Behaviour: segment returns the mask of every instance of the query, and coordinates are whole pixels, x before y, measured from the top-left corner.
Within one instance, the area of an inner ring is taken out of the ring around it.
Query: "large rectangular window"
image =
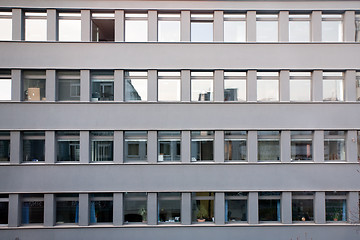
[[[342,222],[346,222],[347,220],[347,206],[346,199],[347,197],[346,192],[326,192],[325,198],[326,216],[326,221],[329,222],[338,222],[338,221]]]
[[[147,101],[147,88],[148,82],[147,78],[148,74],[147,71],[125,71],[125,101]]]
[[[248,193],[240,192],[228,192],[230,193],[225,193],[225,219],[226,223],[247,222],[247,214],[248,210],[247,205]]]
[[[12,12],[7,12],[1,11],[0,14],[0,41],[8,41],[12,40]]]
[[[21,214],[22,212],[21,223],[24,224],[43,224],[44,222],[44,198],[43,194],[24,194],[22,200],[22,205]]]
[[[158,16],[158,41],[161,42],[180,42],[180,13],[159,13]]]
[[[148,40],[148,14],[146,13],[125,13],[125,42],[147,42]]]
[[[299,102],[310,102],[311,100],[311,72],[290,72],[290,101]]]
[[[343,40],[343,16],[340,14],[323,14],[322,17],[322,41],[325,42],[342,42]]]
[[[279,101],[279,72],[257,72],[257,101],[268,102],[270,102]]]
[[[292,195],[292,221],[295,222],[305,222],[314,221],[314,192],[293,192]]]
[[[323,101],[344,101],[344,81],[343,83],[344,76],[343,72],[323,72]]]
[[[224,42],[246,42],[246,15],[244,14],[224,13]]]
[[[9,162],[10,160],[10,132],[0,131],[0,162]]]
[[[213,156],[214,148],[214,131],[191,131],[191,160],[192,162],[201,161],[214,161],[214,154]]]
[[[7,194],[0,194],[0,225],[3,225],[8,224],[9,212],[9,195]]]
[[[61,12],[58,14],[59,32],[58,37],[59,41],[81,41],[81,13],[79,12]]]
[[[47,13],[45,12],[25,12],[25,40],[28,41],[46,41],[47,39]]]
[[[345,147],[346,135],[345,131],[324,131],[324,157],[325,161],[330,160],[338,160],[343,161],[346,159],[345,152]]]
[[[278,40],[278,15],[276,14],[257,14],[256,17],[256,41],[259,42],[277,42]]]
[[[312,151],[313,132],[311,131],[291,131],[291,161],[310,161],[314,159],[312,159],[312,155],[313,149]]]
[[[180,101],[181,99],[181,72],[177,71],[173,71],[169,72],[159,71],[158,74],[158,101]]]
[[[181,193],[168,193],[164,192],[166,193],[158,193],[158,222],[161,223],[179,223],[181,220],[180,215],[181,217]]]
[[[214,215],[214,206],[215,194],[212,192],[196,192],[192,193],[192,222],[194,223],[211,222],[215,222]]]
[[[246,91],[246,87],[247,73],[245,72],[235,72],[225,71],[224,74],[224,101],[246,101],[246,95],[247,97]]]
[[[309,42],[310,40],[310,19],[311,19],[309,14],[290,14],[289,17],[289,42]]]
[[[242,161],[247,160],[247,132],[245,131],[225,131],[224,135],[225,139],[225,155],[224,157],[225,161]]]
[[[71,224],[78,223],[79,219],[79,195],[77,194],[56,194],[56,224]]]
[[[357,96],[357,101],[360,101],[360,72],[356,72],[356,91],[357,95],[356,98]]]
[[[132,223],[146,223],[147,221],[147,193],[124,193],[124,222],[125,224]]]
[[[147,161],[147,131],[125,131],[124,133],[125,149],[125,161]]]
[[[211,13],[191,13],[191,42],[212,42],[213,40],[213,14]]]
[[[279,192],[260,192],[259,195],[259,203],[258,201],[259,207],[259,221],[264,222],[280,222],[281,220],[281,203],[280,201],[281,197],[281,193]]]
[[[39,131],[32,131],[34,132],[28,131],[30,132],[24,132],[23,135],[23,161],[26,162],[41,162],[45,161],[45,132]]]
[[[91,224],[104,223],[112,223],[113,221],[113,194],[111,193],[97,193],[95,194],[90,194],[90,222]]]
[[[80,71],[58,71],[57,74],[57,100],[62,101],[79,101],[80,99]]]
[[[191,101],[213,101],[213,83],[214,73],[212,72],[200,72],[192,71],[191,74]]]
[[[179,131],[159,131],[158,134],[158,162],[180,161],[181,151],[181,132]]]
[[[80,159],[80,132],[78,131],[58,131],[57,133],[56,131],[57,145],[57,161],[79,161]]]
[[[46,100],[46,72],[44,71],[34,71],[30,70],[28,71],[24,71],[23,74],[23,83],[24,97],[24,101],[42,101]]]
[[[114,132],[112,131],[91,131],[90,133],[91,149],[91,161],[95,162],[102,161],[113,161],[113,146]]]
[[[279,161],[280,159],[280,131],[258,131],[258,161]]]
[[[112,71],[92,71],[91,74],[91,88],[92,94],[91,101],[113,101],[114,99],[114,72]]]
[[[115,14],[113,13],[93,12],[92,15],[92,41],[97,42],[113,42],[115,38]]]
[[[360,15],[355,15],[355,42],[360,42]]]
[[[357,131],[357,156],[359,163],[360,161],[360,131]]]
[[[5,100],[5,101],[10,100],[11,100],[11,87],[12,83],[11,72],[8,70],[0,70],[0,101]]]

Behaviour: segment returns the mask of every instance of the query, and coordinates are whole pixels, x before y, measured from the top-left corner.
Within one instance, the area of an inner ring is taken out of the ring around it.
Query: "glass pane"
[[[80,141],[64,140],[60,140],[62,141],[58,141],[57,156],[57,161],[79,161],[80,157]]]
[[[102,17],[101,14],[97,13],[98,14],[94,13],[91,15],[94,17],[99,17],[95,19],[92,19],[92,41],[103,42],[107,41],[108,42],[113,42],[115,37],[115,20],[110,18],[114,18],[114,14],[108,14],[104,13]],[[95,14],[99,16],[94,16]]]
[[[345,160],[345,139],[335,139],[329,140],[325,139],[324,144],[324,159],[327,160]]]
[[[224,21],[224,42],[245,42],[246,40],[246,22],[244,21]]]
[[[80,99],[80,75],[79,71],[75,71],[77,72],[59,72],[58,74],[57,87],[57,97],[59,101],[79,101]]]
[[[311,80],[290,80],[290,101],[311,101]]]
[[[246,101],[246,80],[224,80],[224,101]]]
[[[146,223],[147,221],[147,197],[146,193],[125,193],[124,196],[124,222],[126,223],[130,223],[134,222],[141,223],[141,222]]]
[[[272,141],[270,140],[267,141],[263,140],[259,140],[258,143],[258,159],[259,161],[280,160],[280,150],[279,141],[277,140]]]
[[[356,15],[356,19],[357,19],[355,22],[356,31],[355,36],[355,40],[356,42],[360,42],[360,16],[358,15]]]
[[[45,71],[25,71],[24,74],[24,82],[23,80],[24,88],[24,100],[27,101],[42,101],[46,100],[46,91],[45,93],[46,87],[46,76]]]
[[[8,210],[8,204],[9,206],[8,202],[0,202],[0,224],[8,224],[8,215],[9,217]]]
[[[312,141],[310,140],[302,139],[298,139],[296,140],[292,140],[291,143],[291,159],[292,161],[301,160],[312,160]]]
[[[125,161],[146,161],[147,159],[147,132],[141,131],[125,131]]]
[[[147,79],[126,79],[125,84],[125,100],[128,101],[147,101]]]
[[[30,162],[34,162],[45,161],[45,140],[24,140],[23,143],[23,161]]]
[[[247,221],[247,200],[226,200],[225,205],[225,210],[226,222],[232,222]]]
[[[7,79],[0,79],[0,100],[11,100],[11,82],[12,84],[11,78]]]
[[[313,200],[311,199],[292,199],[292,220],[295,221],[314,221],[313,212],[314,212],[313,207]]]
[[[112,223],[113,221],[113,201],[91,201],[90,206],[90,223],[94,224],[95,223]]]
[[[6,41],[8,40],[12,40],[12,22],[11,15],[9,19],[5,19],[0,18],[0,40]],[[1,13],[0,13],[1,16],[3,14]]]
[[[42,201],[27,201],[22,203],[22,224],[42,223],[43,223],[44,215],[44,202]]]
[[[164,223],[178,223],[182,220],[180,218],[181,210],[181,198],[180,193],[159,193],[158,196],[158,221]]]
[[[70,223],[78,223],[79,213],[79,202],[77,201],[57,201],[56,204],[56,222],[57,224]]]
[[[206,140],[202,141],[200,140],[196,140],[192,139],[191,142],[191,161],[195,162],[196,161],[212,161],[214,160],[213,155],[213,140]]]
[[[10,140],[0,140],[0,160],[1,162],[6,161],[10,161]]]
[[[257,21],[256,24],[256,38],[257,42],[277,42],[278,40],[278,22],[276,21]]]
[[[148,38],[148,24],[146,20],[142,21],[143,20],[126,20],[125,23],[125,41],[128,42],[146,42]]]
[[[47,19],[25,19],[25,40],[28,41],[46,41],[47,39]]]
[[[114,99],[114,75],[113,71],[108,71],[110,72],[94,72],[91,74],[91,78],[92,86],[91,85],[92,91],[92,96],[91,101],[113,101]]]
[[[342,22],[343,21],[322,21],[322,41],[325,42],[341,42],[343,37]]]
[[[345,221],[347,220],[346,211],[346,200],[344,199],[326,199],[325,206],[326,204],[326,221]]]
[[[92,143],[92,161],[113,161],[113,141],[95,140],[93,140]]]
[[[324,80],[323,83],[323,100],[326,101],[344,101],[344,96],[343,81],[341,80]]]
[[[159,21],[158,30],[158,41],[161,42],[180,42],[180,21]]]
[[[247,147],[246,140],[225,140],[225,161],[240,160],[246,160],[247,158]]]
[[[211,22],[191,22],[191,41],[194,42],[212,42],[213,40],[213,23]]]
[[[289,41],[292,42],[309,42],[310,40],[310,22],[308,21],[290,21],[289,24]]]
[[[181,84],[180,80],[172,79],[166,80],[168,79],[159,79],[158,82],[158,100],[161,101],[180,101],[180,84]]]
[[[203,193],[193,193],[192,200],[192,222],[199,222],[197,223],[206,222],[214,222],[214,202],[213,197],[214,199],[214,193],[211,193],[205,192]],[[196,198],[203,197],[201,200]]]
[[[213,80],[191,80],[191,100],[194,101],[212,101],[213,99]]]
[[[159,131],[158,134],[158,160],[159,162],[166,161],[180,161],[181,149],[181,140],[180,131]]]
[[[279,101],[279,81],[277,80],[257,80],[257,101]]]
[[[280,208],[280,200],[276,199],[272,200],[259,200],[259,221],[281,221]]]
[[[81,20],[61,19],[59,19],[59,41],[81,41]]]

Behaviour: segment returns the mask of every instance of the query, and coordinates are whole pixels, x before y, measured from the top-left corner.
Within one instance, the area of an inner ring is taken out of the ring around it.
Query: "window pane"
[[[148,24],[146,20],[145,21],[139,20],[126,20],[125,23],[125,41],[128,42],[146,42],[148,38]]]
[[[0,100],[11,100],[11,78],[7,79],[0,79]]]
[[[181,84],[180,80],[172,79],[159,79],[158,82],[158,100],[161,101],[180,101],[180,92]]]
[[[10,140],[11,139],[7,140],[0,140],[0,161],[2,162],[6,161],[4,162],[10,161]],[[10,138],[10,135],[9,137]]]
[[[312,132],[310,131],[292,131],[291,134],[291,159],[292,161],[301,160],[312,160]]]
[[[44,161],[45,159],[45,147],[44,132],[24,132],[23,137],[23,161],[34,162]]]
[[[277,42],[278,40],[278,22],[276,21],[257,21],[256,24],[256,38],[257,42]]]
[[[45,71],[24,71],[24,82],[23,80],[24,88],[24,100],[27,101],[42,101],[46,100],[46,92],[45,94],[46,86],[46,75]]]
[[[357,97],[357,101],[360,101],[360,72],[357,72],[356,75],[356,85]],[[1,97],[1,93],[0,95]]]
[[[246,40],[246,22],[244,21],[224,21],[224,42],[245,42]]]
[[[258,160],[261,161],[269,161],[280,160],[280,132],[278,131],[258,131]]]
[[[246,80],[224,80],[224,101],[246,101]]]
[[[356,42],[360,42],[360,15],[356,15],[355,24],[356,31],[355,36],[355,40]]]
[[[0,202],[0,224],[8,224],[8,215],[9,217],[8,210],[9,212],[8,207],[9,203],[7,202]]]
[[[158,24],[159,29],[158,30],[158,41],[161,42],[180,42],[180,21],[165,21],[161,20]]]
[[[159,162],[168,161],[180,161],[181,149],[181,140],[180,131],[159,131],[158,134],[158,160]]]
[[[323,83],[323,100],[326,101],[344,101],[344,96],[343,81],[341,80],[324,80]]]
[[[265,199],[263,200],[259,200],[259,221],[281,221],[280,208],[280,200],[276,199],[270,200]]]
[[[114,99],[114,72],[112,71],[105,71],[101,72],[93,71],[91,75],[91,79],[92,87],[91,85],[92,91],[92,96],[91,101],[113,101]]]
[[[257,80],[257,101],[279,101],[279,81],[277,80]]]
[[[91,147],[92,161],[113,161],[113,131],[93,131],[89,134],[91,134],[91,142],[92,146]]]
[[[124,196],[124,222],[127,223],[135,222],[140,223],[142,222],[145,223],[147,222],[147,197],[146,193],[125,193]]]
[[[107,41],[113,42],[115,37],[115,25],[114,14],[112,13],[92,13],[92,41],[100,42]]]
[[[192,92],[191,100],[194,101],[212,101],[213,99],[213,80],[191,80],[191,94]]]
[[[59,41],[81,41],[81,20],[61,19],[59,19]]]
[[[44,19],[25,19],[25,40],[28,41],[46,41],[47,39],[47,20],[46,18]]]
[[[58,151],[57,160],[60,161],[79,161],[80,157],[80,141],[62,140],[58,140]]]
[[[310,40],[310,22],[308,21],[290,21],[289,24],[289,41],[292,42],[309,42]]]
[[[4,41],[8,40],[12,40],[12,13],[10,12],[0,12],[0,16],[3,16],[7,18],[0,18],[0,40],[4,40]]]
[[[290,101],[311,101],[311,80],[290,80]]]
[[[113,221],[113,205],[112,194],[92,194],[90,204],[90,223],[94,224],[97,223],[112,223]]]
[[[78,194],[59,194],[57,195],[56,206],[56,224],[73,223],[78,223],[79,213],[79,207]]]
[[[26,201],[22,203],[22,224],[42,223],[43,223],[44,215],[44,202],[42,201]]]
[[[145,131],[125,131],[124,135],[125,141],[125,161],[146,161],[147,159],[147,132]]]
[[[236,222],[247,221],[247,193],[243,193],[239,192],[240,193],[225,193],[225,220],[227,223]],[[244,199],[239,199],[239,197],[242,198],[246,198]]]
[[[322,21],[322,41],[325,42],[341,42],[343,37],[342,28],[342,21]]]
[[[213,23],[211,22],[191,22],[191,41],[194,42],[212,42],[213,40]]]
[[[206,222],[214,222],[214,193],[206,192],[199,192],[197,193],[192,193],[192,222],[199,222],[197,223]]]
[[[79,101],[80,99],[80,73],[79,71],[75,71],[73,72],[58,72],[57,89],[57,97],[59,101]]]
[[[191,161],[195,162],[196,161],[212,161],[214,160],[213,155],[213,142],[214,140],[213,131],[192,131],[191,134]]]
[[[313,207],[313,200],[311,199],[292,199],[292,220],[295,221],[314,221],[313,212],[314,212]]]
[[[181,211],[181,194],[179,193],[159,193],[158,196],[158,221],[164,223],[173,223],[177,222],[177,223],[181,221],[180,217]]]
[[[326,199],[325,206],[326,204],[326,221],[345,221],[347,220],[346,213],[346,200],[344,199]]]
[[[147,79],[126,79],[125,84],[125,100],[128,101],[147,101]]]

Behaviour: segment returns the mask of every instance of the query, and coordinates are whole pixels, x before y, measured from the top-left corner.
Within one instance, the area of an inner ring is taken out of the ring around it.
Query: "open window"
[[[114,13],[107,13],[93,12],[92,15],[92,41],[95,42],[113,42],[115,38],[115,21],[114,17],[115,17]]]

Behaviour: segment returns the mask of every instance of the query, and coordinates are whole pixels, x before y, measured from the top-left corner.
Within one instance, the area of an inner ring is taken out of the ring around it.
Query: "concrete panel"
[[[58,26],[57,13],[56,9],[47,9],[47,40],[50,41],[57,41],[58,39]]]
[[[223,11],[214,11],[214,32],[213,36],[214,42],[223,42],[224,40],[224,22],[223,24],[224,19],[224,15]]]
[[[287,11],[280,11],[279,16],[279,42],[289,42],[289,12]]]
[[[54,70],[46,70],[46,101],[55,101],[56,99],[56,71]]]
[[[55,195],[53,194],[44,194],[44,226],[54,226],[56,219],[56,214],[55,199]]]
[[[24,19],[24,11],[21,9],[12,9],[12,40],[18,41],[20,40],[24,40],[24,32],[25,28]],[[12,5],[13,7],[13,3],[12,1]]]
[[[157,11],[151,10],[149,10],[148,13],[148,41],[151,42],[156,42],[157,40],[158,35],[157,30],[158,32],[157,15]]]
[[[180,33],[181,42],[190,42],[190,41],[191,21],[190,11],[181,11],[181,35]]]
[[[124,42],[125,36],[125,15],[124,10],[115,10],[115,42]]]
[[[11,76],[12,80],[11,89],[11,98],[13,102],[21,101],[23,97],[22,86],[22,74],[21,70],[20,70],[15,69],[11,70]]]
[[[46,131],[45,134],[45,162],[48,163],[55,163],[57,160],[57,153],[56,142],[56,138],[55,131]]]
[[[246,36],[248,42],[255,42],[256,40],[256,11],[247,11],[246,16]]]

